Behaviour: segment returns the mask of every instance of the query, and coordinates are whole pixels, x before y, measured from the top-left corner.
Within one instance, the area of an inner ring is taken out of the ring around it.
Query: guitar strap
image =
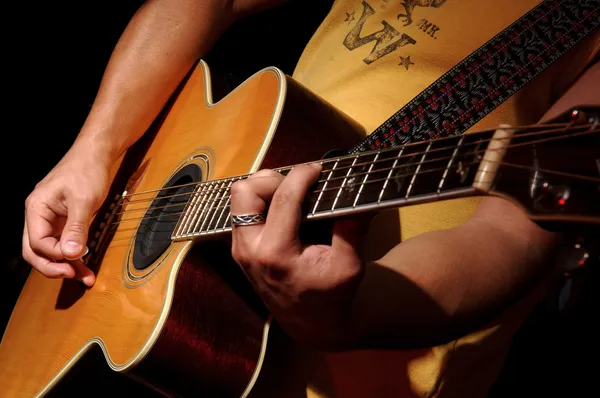
[[[390,147],[428,139],[461,134],[497,107],[550,65],[578,42],[600,25],[600,0],[545,0],[498,34],[443,75],[382,124],[362,141],[349,150],[351,154],[363,151]]]

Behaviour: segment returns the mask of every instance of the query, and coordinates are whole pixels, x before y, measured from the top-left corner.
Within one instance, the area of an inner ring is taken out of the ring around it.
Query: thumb
[[[362,243],[368,231],[369,225],[375,214],[369,212],[346,218],[342,218],[334,223],[332,241],[331,247],[338,253],[348,255],[354,255],[358,257],[362,257]]]
[[[63,229],[60,243],[61,247],[61,251],[64,257],[69,260],[79,259],[85,255],[87,250],[86,245],[90,219],[91,215],[90,211],[86,208],[84,204],[80,203],[79,204],[68,206],[68,211],[67,220]]]

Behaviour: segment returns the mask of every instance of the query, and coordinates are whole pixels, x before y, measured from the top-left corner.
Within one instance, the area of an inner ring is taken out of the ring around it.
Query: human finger
[[[66,197],[67,215],[67,219],[61,234],[60,243],[60,248],[63,255],[66,259],[73,260],[79,259],[85,255],[88,231],[92,214],[92,199],[82,195],[70,195]]]
[[[336,258],[341,257],[348,258],[352,257],[360,259],[362,256],[362,245],[365,237],[368,231],[368,226],[374,215],[370,213],[366,213],[355,216],[340,219],[335,222],[333,226],[331,246],[333,251],[332,256]]]
[[[282,253],[290,250],[298,254],[301,249],[301,245],[298,235],[299,226],[302,218],[302,205],[310,187],[315,181],[320,174],[321,169],[321,165],[317,163],[312,164],[296,166],[288,174],[276,191],[271,202],[269,210],[269,216],[265,225],[263,239],[276,246],[276,250]]]
[[[85,285],[89,287],[93,286],[95,282],[96,277],[93,271],[88,267],[85,264],[82,259],[77,259],[79,260],[74,260],[70,261],[75,273],[74,278],[80,281]]]
[[[34,268],[40,272],[40,273],[49,278],[71,278],[75,276],[75,270],[68,262],[57,260],[51,257],[50,258],[39,255],[31,248],[27,224],[25,224],[22,240],[22,258],[26,261]]]
[[[37,256],[47,259],[61,260],[64,258],[59,243],[60,229],[63,223],[57,209],[53,209],[45,203],[32,201],[27,201],[25,215],[24,232],[27,236],[27,248],[31,249]]]
[[[284,178],[281,174],[270,170],[262,170],[243,180],[237,181],[230,187],[231,199],[231,210],[233,231],[232,233],[233,245],[236,250],[242,247],[248,247],[254,242],[262,230],[264,222],[258,219],[266,216],[266,212],[270,201],[274,193]],[[243,219],[247,219],[250,225],[236,225],[233,222],[233,217],[237,217]],[[252,222],[258,222],[253,225]]]

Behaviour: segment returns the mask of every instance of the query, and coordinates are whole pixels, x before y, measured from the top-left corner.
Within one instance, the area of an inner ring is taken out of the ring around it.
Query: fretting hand
[[[285,178],[279,173],[269,170],[262,170],[241,181],[234,183],[231,188],[231,212],[233,216],[248,215],[256,220],[248,225],[234,225],[232,253],[235,260],[243,269],[278,322],[290,336],[301,342],[312,345],[335,345],[338,340],[351,337],[345,335],[351,303],[362,274],[363,265],[357,249],[366,231],[364,221],[348,220],[338,221],[334,224],[331,245],[307,245],[300,241],[299,232],[301,217],[301,206],[309,188],[320,173],[321,165],[314,164],[295,167]],[[265,223],[259,219],[269,208]]]

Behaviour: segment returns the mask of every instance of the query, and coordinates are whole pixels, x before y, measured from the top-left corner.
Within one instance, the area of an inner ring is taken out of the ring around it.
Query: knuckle
[[[31,261],[33,253],[36,253],[40,255],[44,255],[43,250],[43,246],[39,240],[32,239],[29,243],[29,251],[25,246],[23,249],[27,254]]]
[[[87,227],[81,222],[74,222],[65,227],[66,231],[72,234],[76,234],[81,235],[86,233],[87,229]]]
[[[231,253],[234,260],[239,263],[243,262],[243,261],[245,258],[243,254],[243,252],[239,247],[238,245],[233,245],[232,248]]]
[[[270,177],[274,173],[272,170],[268,169],[262,169],[249,176],[249,179],[263,177]]]
[[[32,259],[32,256],[30,251],[29,249],[28,251],[26,247],[23,247],[21,253],[22,258],[26,261],[26,262],[31,263]]]
[[[243,195],[248,192],[250,191],[250,185],[248,181],[244,180],[240,180],[233,183],[230,188],[230,194],[232,198],[233,199]]]
[[[252,268],[252,265],[257,262],[253,257],[251,253],[246,250],[238,248],[232,248],[232,257],[242,268],[247,269]]]
[[[73,202],[84,206],[90,206],[94,204],[96,200],[95,196],[89,193],[83,192],[76,192],[78,193],[72,195]]]
[[[258,255],[258,259],[261,264],[266,267],[278,267],[280,262],[281,256],[278,250],[274,247],[267,247],[262,249]]]
[[[25,209],[30,211],[35,207],[38,202],[38,199],[36,194],[35,193],[31,193],[26,197],[25,202]]]
[[[255,173],[248,178],[258,178],[260,177],[265,178],[271,178],[282,179],[283,177],[281,174],[273,170],[269,169],[264,169]]]

